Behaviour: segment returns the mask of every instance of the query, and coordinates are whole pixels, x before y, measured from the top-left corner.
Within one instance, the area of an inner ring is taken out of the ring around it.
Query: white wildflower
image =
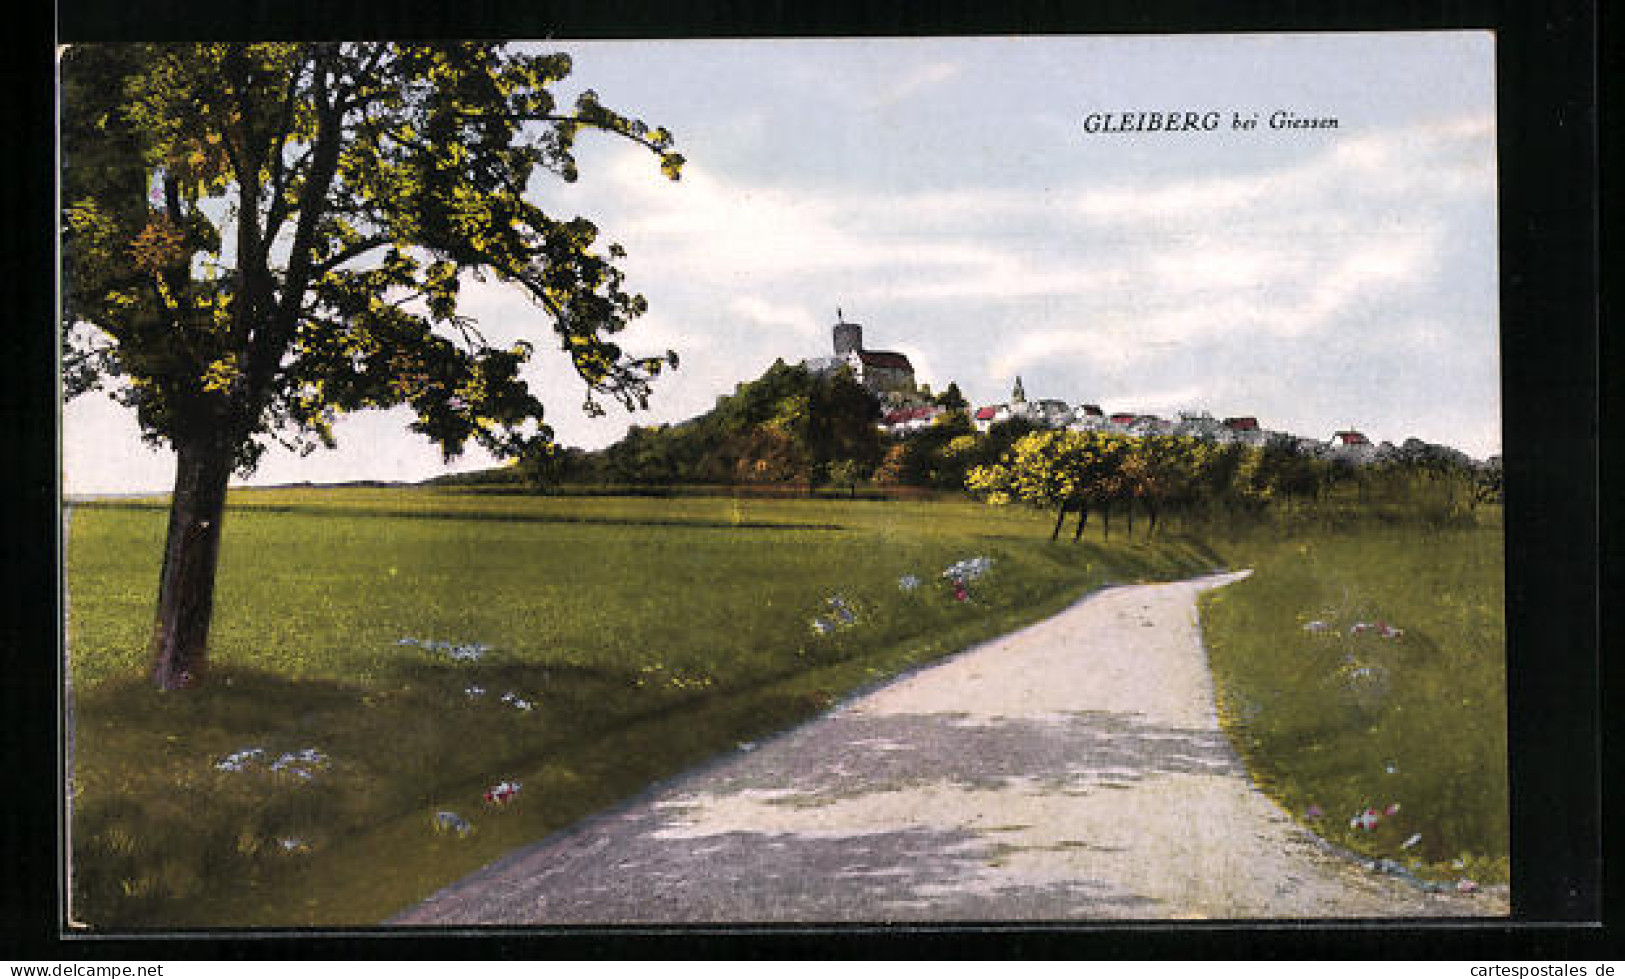
[[[941,577],[961,581],[973,580],[988,572],[993,562],[991,558],[983,556],[977,556],[956,562],[943,571]]]
[[[241,772],[251,763],[259,760],[265,756],[265,749],[258,747],[250,747],[233,753],[215,764],[218,770],[230,772]]]
[[[473,830],[473,826],[465,819],[456,813],[449,811],[438,811],[434,817],[434,825],[437,832],[456,832],[459,837],[467,837]]]

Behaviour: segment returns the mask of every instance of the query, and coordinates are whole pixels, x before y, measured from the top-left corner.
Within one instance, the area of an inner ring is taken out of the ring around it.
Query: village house
[[[1288,435],[1288,438],[1298,454],[1306,458],[1329,459],[1334,454],[1329,444],[1314,438]]]
[[[880,426],[889,433],[895,435],[907,434],[921,430],[935,423],[947,410],[939,405],[913,405],[891,409],[883,415]]]
[[[1222,423],[1224,429],[1227,434],[1226,440],[1239,442],[1254,447],[1262,446],[1268,440],[1268,433],[1262,429],[1256,417],[1250,416],[1234,416],[1225,418]]]
[[[1029,403],[1027,417],[1037,423],[1050,428],[1064,428],[1074,420],[1073,410],[1066,402],[1058,399],[1041,399],[1038,401]]]
[[[978,432],[986,433],[993,425],[1008,419],[1010,415],[1008,405],[1002,405],[980,407],[973,413],[972,418],[973,425]]]
[[[1363,463],[1373,459],[1377,453],[1377,449],[1363,433],[1353,430],[1336,431],[1326,444],[1335,456]]]
[[[1068,427],[1075,431],[1104,431],[1108,427],[1108,423],[1100,407],[1093,404],[1081,404],[1072,412],[1072,420]]]
[[[1180,411],[1179,420],[1172,425],[1172,434],[1210,441],[1223,440],[1229,431],[1208,412]]]

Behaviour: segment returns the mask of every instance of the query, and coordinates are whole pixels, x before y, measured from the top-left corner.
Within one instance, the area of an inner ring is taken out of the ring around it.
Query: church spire
[[[1012,396],[1012,403],[1025,403],[1026,399],[1022,380],[1018,374],[1015,380]]]

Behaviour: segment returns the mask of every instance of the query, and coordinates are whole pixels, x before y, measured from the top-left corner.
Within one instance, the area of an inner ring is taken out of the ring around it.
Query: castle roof
[[[889,368],[912,371],[912,365],[906,356],[900,353],[884,351],[861,350],[856,352],[864,366],[873,367]]]

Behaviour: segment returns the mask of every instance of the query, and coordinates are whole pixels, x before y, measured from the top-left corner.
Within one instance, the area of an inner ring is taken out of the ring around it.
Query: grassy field
[[[166,511],[158,503],[124,502],[74,506],[68,555],[71,658],[76,699],[75,908],[78,919],[106,928],[375,923],[484,863],[702,760],[810,717],[853,690],[1047,614],[1103,583],[1185,576],[1217,566],[1214,554],[1189,542],[1049,544],[1046,516],[974,504],[723,499],[530,498],[415,490],[236,491],[226,519],[208,686],[181,696],[151,691],[144,661]],[[951,562],[990,556],[993,570],[959,603],[939,574]],[[523,785],[512,804],[488,807],[481,793],[504,779]],[[434,813],[449,809],[473,824],[471,835],[436,831]]]
[[[1203,597],[1203,622],[1224,723],[1260,785],[1292,813],[1329,840],[1371,857],[1395,861],[1423,879],[1506,882],[1509,845],[1503,592],[1503,538],[1496,513],[1486,512],[1479,526],[1431,530],[1370,524],[1332,532],[1298,531],[1288,540],[1261,533],[1217,545],[1235,564],[1256,568],[1252,578]],[[1379,817],[1373,826],[1350,822],[1369,808]]]

